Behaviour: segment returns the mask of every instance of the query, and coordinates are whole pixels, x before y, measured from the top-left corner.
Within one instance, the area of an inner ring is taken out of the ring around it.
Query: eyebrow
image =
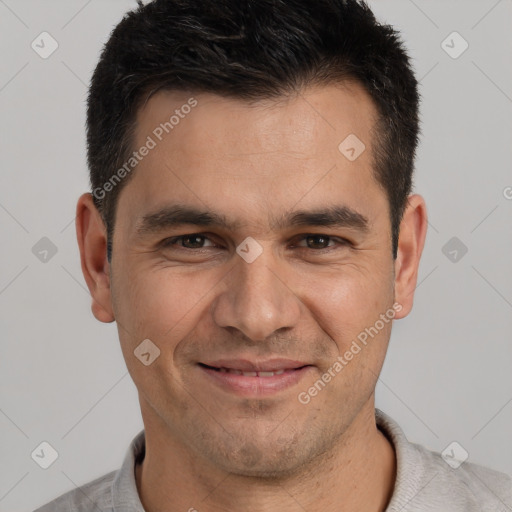
[[[160,232],[166,229],[179,227],[185,225],[195,225],[199,227],[215,227],[233,231],[239,230],[245,225],[242,221],[230,220],[223,214],[208,210],[204,210],[181,204],[173,204],[162,208],[155,212],[143,216],[136,229],[137,235],[142,237]],[[272,229],[281,230],[291,227],[319,226],[326,227],[349,228],[365,232],[369,232],[369,221],[367,217],[349,207],[341,205],[309,210],[299,210],[285,214],[270,222]]]

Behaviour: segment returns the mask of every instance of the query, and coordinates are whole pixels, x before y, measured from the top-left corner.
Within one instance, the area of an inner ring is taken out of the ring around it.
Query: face
[[[251,104],[210,94],[157,93],[138,114],[136,147],[153,146],[141,160],[119,196],[113,242],[113,255],[104,292],[96,292],[96,316],[104,321],[110,313],[116,319],[126,364],[139,391],[144,420],[155,425],[191,454],[227,472],[250,475],[288,474],[332,448],[346,434],[361,411],[371,406],[377,378],[383,363],[391,329],[391,319],[403,317],[410,307],[410,285],[397,286],[408,260],[401,252],[396,263],[392,257],[389,207],[384,190],[374,179],[372,168],[373,134],[376,112],[370,99],[358,85],[312,87],[297,97]],[[160,355],[146,366],[134,353],[142,340],[152,340],[146,362],[153,359],[157,346]],[[366,146],[355,160],[361,146],[337,148],[352,133]],[[179,114],[168,133],[161,127],[177,109]]]

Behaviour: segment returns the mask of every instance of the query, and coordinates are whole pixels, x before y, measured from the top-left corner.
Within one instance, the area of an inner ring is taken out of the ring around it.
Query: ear
[[[97,320],[107,323],[114,321],[114,316],[111,299],[110,279],[109,274],[110,269],[107,257],[107,239],[106,228],[99,212],[94,204],[91,193],[85,193],[78,199],[76,214],[76,229],[81,261],[81,266],[84,277],[92,297],[92,311]]]
[[[395,263],[395,301],[403,306],[399,313],[394,317],[398,319],[408,315],[412,308],[414,293],[416,287],[419,264],[425,241],[427,228],[427,214],[425,201],[421,196],[415,194],[408,197],[408,203],[401,222],[400,227],[397,256]]]

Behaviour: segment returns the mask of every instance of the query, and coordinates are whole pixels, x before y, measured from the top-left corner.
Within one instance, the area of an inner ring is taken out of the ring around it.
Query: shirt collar
[[[387,438],[394,448],[396,458],[397,468],[396,476],[393,493],[385,512],[395,512],[404,511],[407,504],[414,499],[421,489],[426,477],[424,463],[422,459],[421,451],[418,446],[409,442],[400,426],[391,418],[379,409],[375,410],[377,427]]]
[[[112,502],[114,512],[145,512],[138,494],[135,476],[135,465],[144,457],[145,451],[145,431],[141,430],[131,443],[121,467],[117,473],[112,485]]]

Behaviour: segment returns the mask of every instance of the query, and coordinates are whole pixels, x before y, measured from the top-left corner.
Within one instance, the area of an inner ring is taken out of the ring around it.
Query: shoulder
[[[418,512],[443,510],[445,512],[509,512],[512,508],[512,476],[466,461],[456,461],[457,454],[452,451],[444,457],[439,453],[429,450],[423,446],[409,442],[397,423],[381,411],[376,410],[376,418],[378,427],[388,438],[395,450],[397,461],[397,473],[394,492],[386,512]]]
[[[105,512],[113,510],[111,491],[113,482],[115,478],[117,471],[113,471],[88,483],[64,494],[52,501],[34,511],[35,512]]]
[[[412,445],[413,449],[417,451],[425,473],[429,480],[425,484],[424,494],[431,500],[437,500],[438,504],[443,510],[464,511],[492,512],[509,511],[512,506],[512,476],[467,461],[456,467],[450,466],[441,454],[431,451],[420,445]]]
[[[138,495],[134,471],[135,465],[145,454],[145,433],[143,429],[135,436],[126,452],[124,460],[120,469],[111,472],[88,483],[66,493],[33,512],[96,512],[133,511],[143,512],[143,508]]]

